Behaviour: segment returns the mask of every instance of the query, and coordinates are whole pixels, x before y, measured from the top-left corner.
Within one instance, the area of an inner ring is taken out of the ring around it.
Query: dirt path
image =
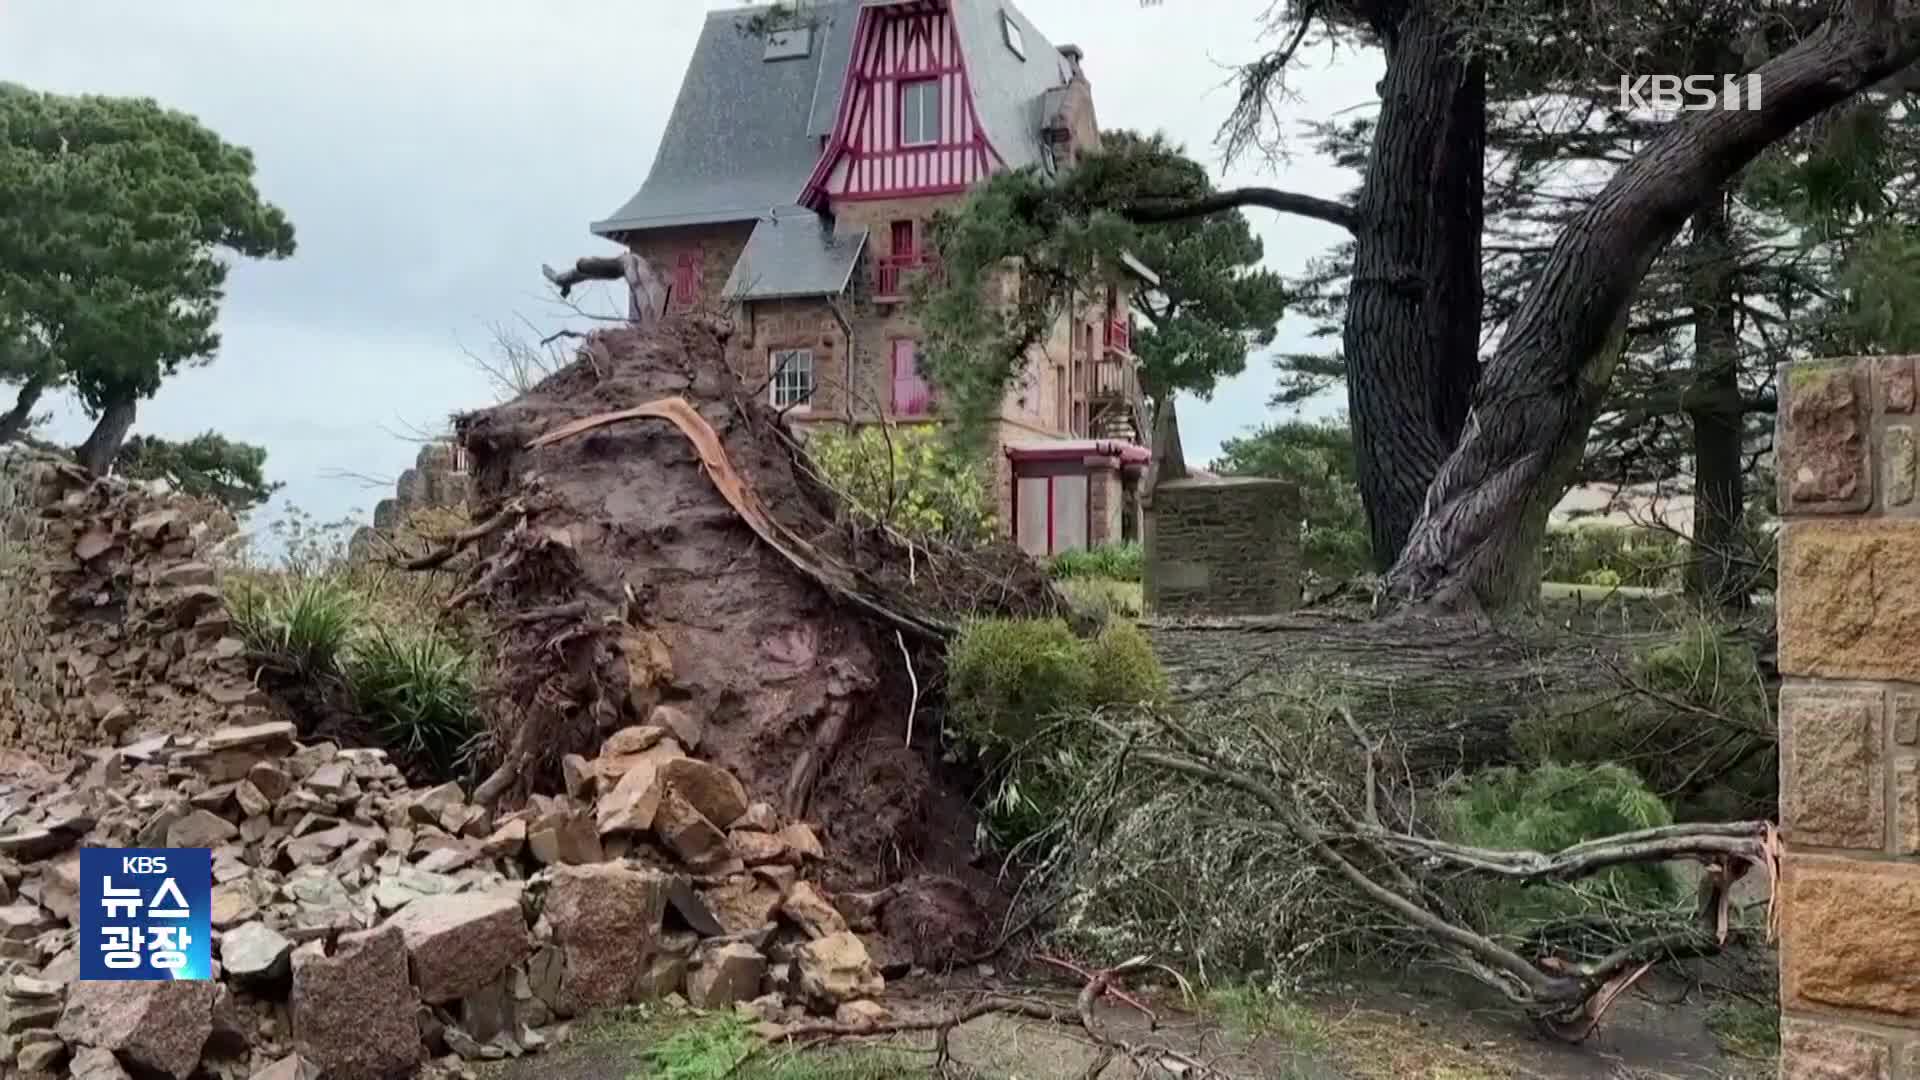
[[[1508,1010],[1448,978],[1435,978],[1409,991],[1358,986],[1286,1003],[1254,995],[1230,995],[1192,1003],[1166,993],[1146,996],[1157,1024],[1126,1008],[1107,1003],[1097,1011],[1103,1031],[1127,1043],[1159,1045],[1220,1068],[1232,1076],[1269,1080],[1761,1080],[1774,1074],[1770,1057],[1742,1058],[1727,1053],[1708,1025],[1709,1005],[1676,986],[1653,985],[1620,1001],[1596,1036],[1578,1048],[1541,1038]],[[1099,1048],[1079,1030],[996,1014],[979,1018],[955,1030],[949,1043],[955,1074],[983,1080],[1081,1080],[1099,1059]],[[487,1080],[587,1080],[600,1078],[650,1080],[663,1072],[645,1059],[645,1049],[690,1020],[653,1013],[587,1025],[568,1045],[541,1056],[490,1068]],[[935,1075],[930,1036],[816,1062],[805,1056],[774,1057],[762,1070],[744,1070],[740,1080],[854,1080]],[[890,988],[889,1000],[899,1015],[937,1014],[995,992],[1046,997],[1070,1010],[1074,992],[1065,986],[1021,987],[970,979],[948,981],[904,980]],[[1136,1076],[1133,1066],[1117,1061],[1094,1075],[1106,1080]],[[674,1075],[704,1080],[707,1073],[685,1068]]]

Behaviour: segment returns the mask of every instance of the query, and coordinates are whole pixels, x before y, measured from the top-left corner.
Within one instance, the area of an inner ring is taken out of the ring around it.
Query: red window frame
[[[940,80],[937,76],[925,78],[907,78],[899,81],[896,106],[897,120],[896,142],[900,147],[921,147],[939,145],[943,134],[941,91]],[[911,142],[907,137],[907,97],[912,88],[930,85],[934,88],[934,107],[932,119],[933,128],[931,137]]]
[[[890,224],[891,254],[896,260],[908,261],[912,259],[917,252],[916,235],[916,223],[912,220],[895,220]]]
[[[894,415],[915,417],[931,415],[934,404],[934,387],[917,371],[917,341],[910,338],[893,338],[890,344],[890,368],[891,404]]]

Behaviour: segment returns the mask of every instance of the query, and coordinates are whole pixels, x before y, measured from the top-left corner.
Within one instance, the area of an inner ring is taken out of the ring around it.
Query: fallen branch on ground
[[[1157,967],[1145,958],[1136,958],[1111,968],[1090,973],[1070,1012],[1042,1002],[1011,998],[993,998],[953,1012],[919,1019],[857,1024],[830,1022],[804,1023],[780,1028],[777,1034],[736,1062],[726,1075],[733,1076],[768,1048],[786,1044],[801,1052],[843,1040],[928,1032],[935,1033],[936,1071],[950,1062],[949,1038],[953,1030],[969,1021],[996,1013],[1029,1018],[1081,1029],[1102,1051],[1084,1075],[1099,1076],[1115,1057],[1127,1057],[1144,1076],[1153,1068],[1176,1067],[1180,1075],[1197,1080],[1235,1080],[1232,1076],[1214,1066],[1160,1044],[1128,1042],[1103,1031],[1094,1016],[1093,1006],[1102,996],[1116,995],[1123,1001],[1134,1002],[1116,986],[1125,976]]]

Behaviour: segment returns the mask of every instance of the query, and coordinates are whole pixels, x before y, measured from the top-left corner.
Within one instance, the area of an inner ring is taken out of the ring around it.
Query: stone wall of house
[[[1916,356],[1800,363],[1783,369],[1778,445],[1779,501],[1785,520],[1780,536],[1778,604],[1783,855],[1780,894],[1783,1080],[1841,1077],[1920,1080],[1920,777],[1920,501],[1916,501]]]
[[[1300,515],[1298,486],[1288,481],[1260,478],[1192,478],[1160,483],[1153,489],[1145,526],[1145,606],[1148,614],[1160,616],[1264,615],[1292,610],[1298,604],[1300,588],[1298,538]]]

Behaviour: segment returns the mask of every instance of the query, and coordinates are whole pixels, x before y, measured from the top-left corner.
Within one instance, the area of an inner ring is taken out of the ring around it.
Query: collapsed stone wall
[[[1800,363],[1783,369],[1778,446],[1781,511],[1778,605],[1782,795],[1781,822],[1786,844],[1779,894],[1783,1018],[1781,1076],[1787,1080],[1833,1076],[1920,1080],[1920,879],[1920,502],[1916,502],[1916,424],[1920,424],[1918,357]]]
[[[237,532],[231,516],[216,503],[89,474],[57,455],[16,447],[0,452],[0,483],[11,496],[14,605],[0,620],[32,631],[13,641],[5,676],[9,692],[0,695],[0,745],[59,765],[89,748],[116,745],[135,723],[155,732],[200,732],[272,718],[273,703],[253,683],[215,579],[214,548]]]
[[[1155,483],[1146,520],[1144,602],[1147,613],[1160,616],[1243,616],[1279,614],[1296,608],[1300,597],[1299,494],[1297,485],[1278,479],[1195,477]]]
[[[464,514],[471,496],[471,482],[464,450],[451,440],[436,440],[423,445],[418,452],[414,466],[404,471],[395,483],[394,496],[379,501],[374,507],[371,526],[363,526],[355,531],[349,543],[349,553],[359,556],[373,551],[374,533],[397,534],[419,515],[427,511],[451,511]]]
[[[0,1075],[70,1075],[107,1080],[135,1075],[382,1080],[430,1063],[458,1073],[465,1062],[533,1053],[561,1034],[566,1017],[679,994],[702,1009],[746,1004],[769,1025],[819,1012],[852,1023],[886,1016],[874,999],[912,960],[877,932],[880,894],[827,894],[813,884],[824,853],[812,825],[782,819],[769,804],[753,802],[733,775],[687,755],[704,733],[687,715],[662,706],[649,724],[613,733],[594,760],[568,760],[569,794],[535,797],[521,810],[499,814],[469,802],[457,784],[411,789],[381,751],[296,743],[291,722],[225,728],[200,738],[137,732],[127,744],[96,749],[71,769],[49,770],[15,759],[0,767]],[[212,854],[212,981],[78,982],[81,846],[209,848]]]

